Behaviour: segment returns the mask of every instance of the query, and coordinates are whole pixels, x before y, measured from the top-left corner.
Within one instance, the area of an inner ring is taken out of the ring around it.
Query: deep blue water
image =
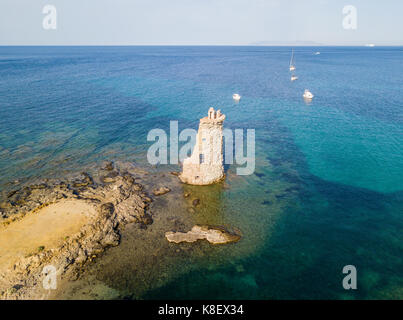
[[[402,88],[403,48],[301,47],[295,49],[298,81],[291,83],[288,68],[291,48],[283,47],[0,47],[0,191],[7,191],[12,180],[29,181],[39,177],[56,176],[105,159],[133,161],[147,167],[146,152],[150,144],[145,138],[151,128],[169,129],[169,120],[178,120],[180,128],[197,128],[198,119],[206,114],[210,106],[219,107],[226,115],[225,126],[229,128],[251,128],[256,130],[256,174],[238,179],[230,178],[222,197],[222,220],[241,229],[245,249],[238,259],[207,266],[201,262],[186,274],[182,274],[163,287],[149,292],[147,298],[403,298],[403,93]],[[346,292],[341,286],[343,265],[354,264],[359,272],[359,290]],[[306,87],[316,95],[312,103],[306,103],[301,96]],[[243,96],[239,104],[233,103],[232,96],[236,91]],[[234,174],[236,166],[230,166],[229,172]],[[320,49],[321,55],[312,54]],[[160,165],[160,170],[170,170]]]

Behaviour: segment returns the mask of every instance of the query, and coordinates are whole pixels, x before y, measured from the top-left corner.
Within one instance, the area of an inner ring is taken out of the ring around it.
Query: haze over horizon
[[[159,0],[102,0],[81,2],[77,0],[20,0],[16,2],[12,0],[2,0],[0,4],[0,45],[314,45],[364,45],[370,43],[377,45],[403,45],[403,22],[400,18],[403,8],[403,1],[390,0],[386,3],[381,3],[375,0],[334,1],[328,0],[308,0],[304,1],[292,0],[173,0],[169,1]],[[45,5],[53,5],[57,10],[57,30],[47,30],[43,28],[43,21],[46,15],[42,11]],[[357,29],[343,29],[343,8],[348,5],[357,7]]]

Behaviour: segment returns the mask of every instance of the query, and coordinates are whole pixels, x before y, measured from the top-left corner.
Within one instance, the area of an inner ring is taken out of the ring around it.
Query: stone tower
[[[195,185],[206,185],[216,183],[224,178],[223,153],[223,124],[225,117],[219,110],[215,111],[214,108],[210,108],[208,112],[208,116],[200,119],[199,129],[196,138],[196,143],[192,155],[184,160],[182,174],[179,176],[182,182]]]

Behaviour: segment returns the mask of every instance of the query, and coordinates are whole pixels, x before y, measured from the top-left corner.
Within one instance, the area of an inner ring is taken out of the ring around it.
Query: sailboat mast
[[[290,67],[294,66],[293,65],[294,59],[294,49],[292,49],[291,56]]]
[[[291,70],[289,71],[294,71],[296,69],[294,65],[294,49],[292,49],[292,53],[289,69]]]

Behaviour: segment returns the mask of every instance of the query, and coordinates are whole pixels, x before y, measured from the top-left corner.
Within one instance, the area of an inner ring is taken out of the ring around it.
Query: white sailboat
[[[233,93],[233,99],[236,101],[240,101],[241,97],[239,94],[235,93],[234,95]]]
[[[314,95],[307,89],[306,88],[303,95],[304,99],[310,100],[313,99]]]
[[[294,64],[294,49],[292,49],[292,54],[290,62],[289,70],[292,71],[296,70],[296,68]]]
[[[291,76],[291,81],[295,81],[298,80],[298,76],[294,75]]]

